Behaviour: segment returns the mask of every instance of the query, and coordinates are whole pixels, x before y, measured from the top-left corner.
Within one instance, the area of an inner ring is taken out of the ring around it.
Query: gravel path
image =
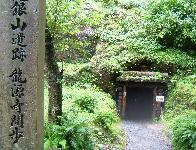
[[[163,129],[164,129],[163,125],[157,123],[143,122],[125,121],[124,120],[122,125],[127,137],[127,146],[125,150],[171,150],[171,145],[169,140],[167,136],[164,134]]]

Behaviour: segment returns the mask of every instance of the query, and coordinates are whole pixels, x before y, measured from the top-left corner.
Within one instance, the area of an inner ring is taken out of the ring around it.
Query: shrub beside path
[[[169,139],[164,131],[164,126],[159,123],[143,122],[125,121],[123,121],[122,125],[127,137],[127,145],[125,150],[171,150],[171,143]]]

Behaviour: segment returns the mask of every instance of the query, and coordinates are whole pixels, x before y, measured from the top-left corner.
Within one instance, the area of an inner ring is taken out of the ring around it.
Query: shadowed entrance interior
[[[125,119],[132,120],[149,120],[152,118],[153,106],[153,90],[152,88],[138,87],[127,87],[127,97],[126,102]]]

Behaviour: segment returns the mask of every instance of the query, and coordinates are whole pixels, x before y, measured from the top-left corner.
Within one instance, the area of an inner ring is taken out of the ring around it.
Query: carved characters
[[[27,15],[27,9],[26,4],[29,0],[12,0],[12,4],[11,9],[14,20],[15,19],[11,24],[11,28],[13,32],[12,36],[11,43],[14,47],[15,48],[10,51],[12,52],[12,56],[13,66],[20,66],[18,67],[14,67],[10,75],[9,74],[9,78],[11,82],[12,83],[10,88],[11,94],[12,100],[13,98],[12,104],[10,107],[12,112],[10,120],[10,126],[11,132],[9,135],[11,138],[14,144],[19,142],[20,138],[24,137],[24,126],[25,128],[24,119],[25,117],[24,112],[24,108],[22,108],[26,105],[24,104],[25,88],[27,81],[28,80],[24,77],[24,73],[21,67],[20,67],[27,57],[26,50],[27,44],[25,44],[25,39],[26,37],[24,32],[27,27],[27,23],[23,19],[22,21],[22,16]],[[15,65],[16,60],[17,61],[17,65]]]

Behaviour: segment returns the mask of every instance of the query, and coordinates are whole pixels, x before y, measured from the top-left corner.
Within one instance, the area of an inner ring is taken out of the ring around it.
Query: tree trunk
[[[63,71],[60,71],[56,60],[55,59],[55,52],[54,48],[52,35],[48,29],[46,29],[46,59],[47,73],[48,83],[49,89],[48,87],[49,93],[49,97],[48,116],[48,120],[49,122],[53,122],[59,124],[60,124],[60,122],[58,118],[58,116],[62,116],[62,83]]]

